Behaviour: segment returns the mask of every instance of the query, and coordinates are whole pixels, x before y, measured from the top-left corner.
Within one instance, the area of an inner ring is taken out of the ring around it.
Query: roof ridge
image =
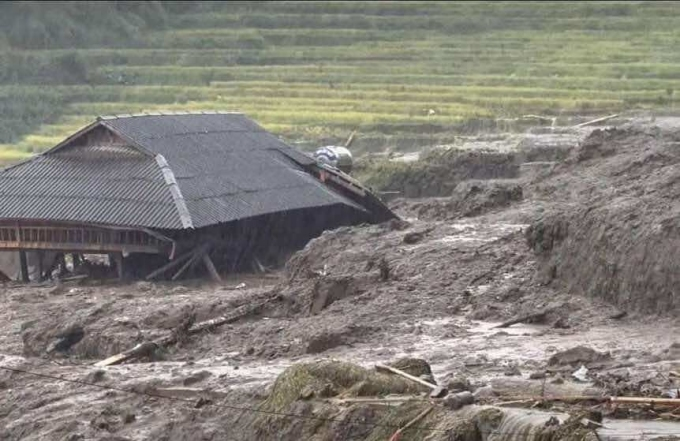
[[[177,183],[174,173],[167,162],[163,155],[157,153],[155,160],[161,171],[167,185],[168,185],[183,228],[187,229],[188,228],[193,229],[194,227],[192,219],[185,200]]]
[[[216,111],[167,111],[145,112],[127,114],[105,115],[101,115],[97,117],[96,121],[103,121],[138,117],[155,116],[172,116],[195,115],[244,115],[244,113],[235,111]]]

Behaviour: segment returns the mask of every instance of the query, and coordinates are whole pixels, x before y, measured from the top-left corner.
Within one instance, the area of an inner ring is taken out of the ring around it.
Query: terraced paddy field
[[[345,140],[353,129],[359,131],[354,151],[418,150],[425,146],[453,143],[458,135],[493,130],[522,130],[521,116],[535,114],[558,118],[585,117],[634,109],[674,108],[680,81],[680,2],[259,2],[189,3],[140,2],[135,5],[92,4],[78,7],[68,1],[56,9],[45,4],[26,3],[0,6],[13,13],[14,21],[0,20],[0,161],[9,162],[48,148],[98,115],[169,110],[230,110],[243,112],[284,138],[305,148]]]

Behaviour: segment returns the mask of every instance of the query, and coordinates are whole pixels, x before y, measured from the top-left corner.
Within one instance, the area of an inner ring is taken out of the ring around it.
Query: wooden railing
[[[111,252],[128,252],[159,253],[167,244],[144,231],[127,229],[113,229],[83,226],[50,226],[0,225],[0,249],[10,250],[27,249],[36,249],[70,251]]]

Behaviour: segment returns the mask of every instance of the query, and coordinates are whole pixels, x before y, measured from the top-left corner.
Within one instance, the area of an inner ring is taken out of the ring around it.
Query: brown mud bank
[[[539,200],[552,200],[557,202],[527,230],[528,241],[541,260],[543,280],[570,292],[598,297],[626,309],[652,313],[675,313],[680,306],[680,206],[677,202],[680,195],[680,130],[628,125],[623,127],[595,131],[573,151],[570,158],[530,185],[530,197]]]

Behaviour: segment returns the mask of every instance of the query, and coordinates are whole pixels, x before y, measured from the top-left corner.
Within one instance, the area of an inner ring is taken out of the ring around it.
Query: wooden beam
[[[223,282],[208,253],[204,252],[202,256],[202,259],[204,263],[214,282],[219,283]]]
[[[161,254],[163,251],[161,247],[152,245],[109,244],[103,243],[98,244],[78,243],[43,242],[8,241],[0,241],[0,250],[36,250],[40,249],[45,250],[52,250],[66,252],[86,252],[97,253],[120,252],[155,254]]]
[[[166,264],[155,270],[149,274],[145,278],[146,280],[150,280],[154,278],[172,268],[178,266],[185,260],[193,256],[193,250],[180,256]]]
[[[176,280],[190,267],[196,263],[199,258],[200,254],[196,251],[194,251],[190,259],[172,276],[171,280],[175,281]]]
[[[124,278],[124,263],[123,254],[121,253],[114,253],[113,255],[116,267],[118,278],[121,282]]]
[[[259,302],[255,303],[248,303],[237,308],[230,314],[195,324],[186,332],[190,335],[199,334],[210,331],[217,327],[234,322],[256,313],[269,303],[279,298],[278,294],[270,296]],[[174,332],[151,342],[147,342],[141,343],[129,350],[109,357],[94,364],[97,367],[103,367],[122,363],[130,360],[148,355],[153,352],[156,348],[163,347],[173,344],[177,341],[177,336]]]
[[[612,119],[619,116],[619,114],[613,114],[611,115],[595,119],[578,124],[572,127],[579,128],[606,121],[610,119]]]
[[[28,269],[26,251],[24,250],[20,250],[19,253],[20,262],[21,278],[24,283],[26,283],[30,282],[29,274]]]
[[[38,262],[38,281],[41,282],[44,280],[44,253],[41,249],[37,252]]]

